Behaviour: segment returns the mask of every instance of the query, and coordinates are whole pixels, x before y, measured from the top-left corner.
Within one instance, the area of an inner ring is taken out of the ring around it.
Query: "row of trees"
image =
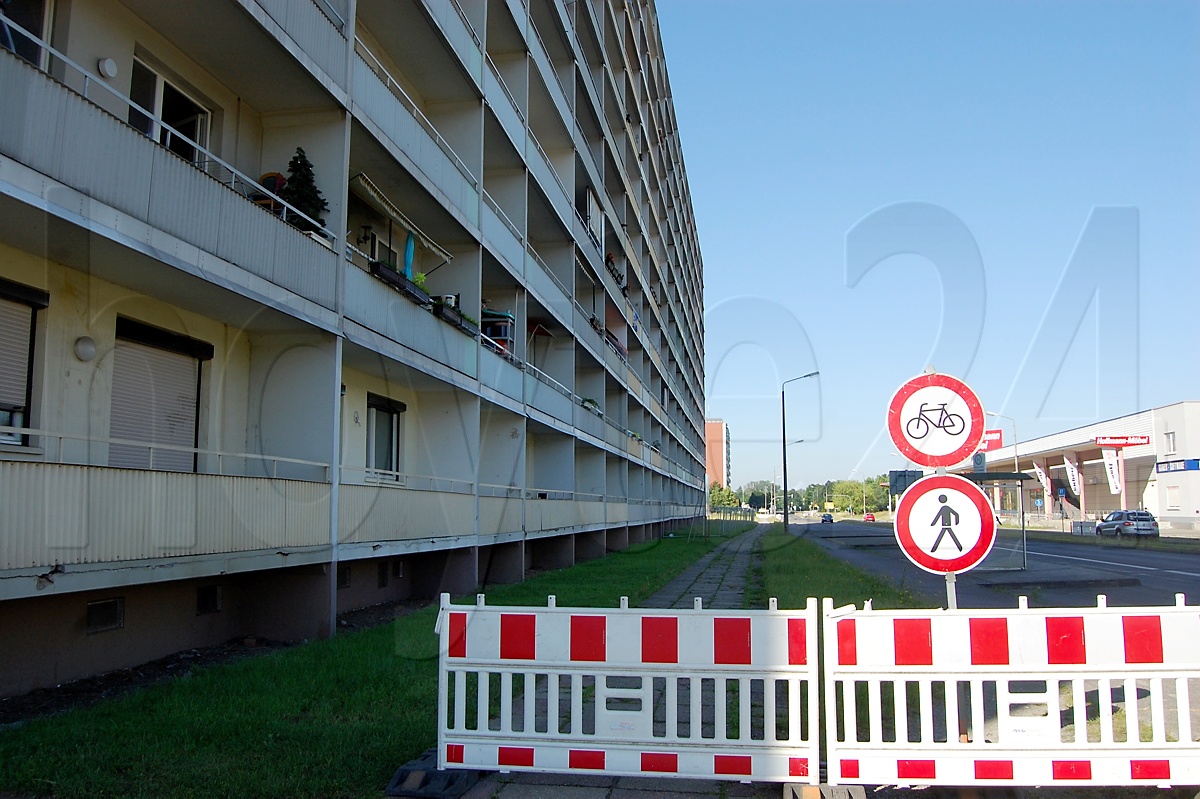
[[[889,506],[887,474],[861,481],[843,480],[812,483],[802,489],[788,489],[788,504],[790,510],[813,510],[824,511],[831,502],[834,510],[856,514],[886,510]],[[782,490],[778,483],[770,481],[753,481],[737,489],[722,487],[715,481],[710,487],[710,507],[746,506],[756,509],[775,507],[781,509],[783,504]]]

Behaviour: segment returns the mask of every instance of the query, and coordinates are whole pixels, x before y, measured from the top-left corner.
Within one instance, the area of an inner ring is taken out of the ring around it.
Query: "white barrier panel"
[[[829,784],[972,785],[1188,785],[1200,783],[1200,608],[1185,605],[1181,594],[1173,607],[1108,608],[1102,595],[1095,609],[1029,609],[1023,597],[1017,610],[881,611],[835,607],[825,598],[823,610],[827,758]]]
[[[703,610],[699,603],[691,610],[629,609],[623,598],[620,609],[557,608],[551,596],[548,607],[489,607],[480,594],[475,605],[452,605],[443,593],[438,623],[440,638],[439,701],[439,767],[751,780],[817,784],[818,775],[817,603],[811,598],[805,610],[779,611],[773,598],[769,610]]]

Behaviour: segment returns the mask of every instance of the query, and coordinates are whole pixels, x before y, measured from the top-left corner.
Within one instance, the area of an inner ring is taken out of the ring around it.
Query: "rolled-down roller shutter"
[[[197,446],[198,410],[201,358],[194,352],[199,342],[172,335],[155,335],[154,329],[133,323],[119,324],[114,356],[112,397],[110,419],[110,438],[140,442],[136,444],[111,444],[109,451],[109,464],[114,467],[194,472],[196,459],[192,449]],[[156,345],[184,342],[183,352]],[[157,339],[151,344],[131,338]],[[123,339],[122,332],[132,337]]]
[[[18,427],[28,425],[27,417],[33,307],[0,298],[0,425]],[[9,443],[19,442],[21,436],[10,433],[0,433],[0,442]]]

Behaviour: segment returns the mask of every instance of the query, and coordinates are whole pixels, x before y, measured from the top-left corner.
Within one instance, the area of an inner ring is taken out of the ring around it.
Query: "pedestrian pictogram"
[[[949,534],[952,541],[960,553],[963,549],[961,543],[953,531],[953,525],[959,523],[960,519],[959,514],[946,504],[948,497],[944,494],[939,494],[938,499],[942,506],[931,524],[936,525],[940,523],[941,529],[930,553],[936,553],[945,535]]]
[[[897,508],[894,527],[897,540],[904,554],[917,566],[933,573],[956,574],[969,570],[980,563],[991,550],[995,539],[995,514],[984,492],[968,479],[955,475],[934,475],[917,480],[902,496]]]
[[[897,391],[889,405],[887,418],[889,434],[900,452],[917,465],[933,468],[953,466],[969,458],[981,444],[984,430],[984,413],[978,397],[965,383],[949,375],[933,373],[919,376],[908,381]]]

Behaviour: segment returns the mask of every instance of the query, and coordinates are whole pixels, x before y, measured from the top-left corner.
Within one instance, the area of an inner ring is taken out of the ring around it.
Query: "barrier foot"
[[[457,799],[465,794],[482,779],[483,772],[467,770],[438,770],[437,765],[437,754],[435,749],[430,749],[419,758],[408,763],[398,769],[384,792],[387,797],[421,797],[431,799]]]

